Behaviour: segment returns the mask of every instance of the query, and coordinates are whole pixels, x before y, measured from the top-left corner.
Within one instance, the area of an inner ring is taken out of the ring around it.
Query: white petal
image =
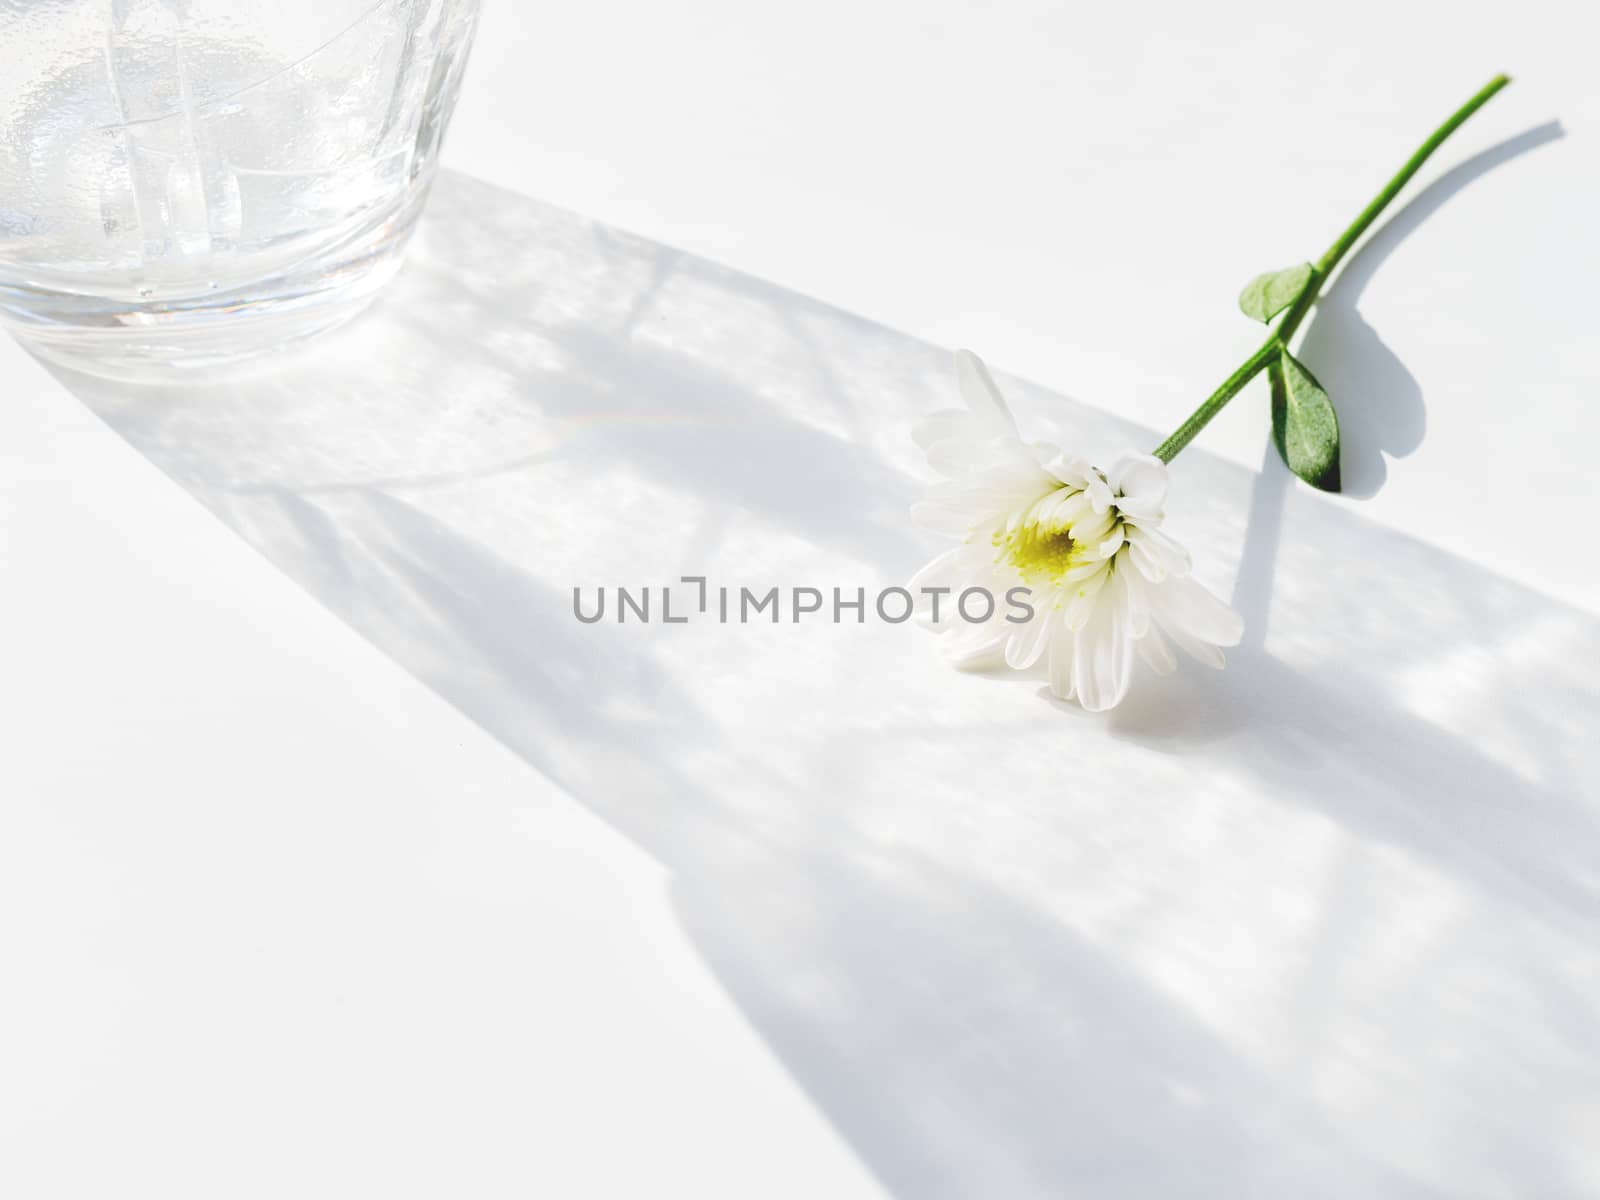
[[[925,501],[946,507],[965,510],[977,515],[1015,507],[1020,489],[1007,486],[1004,481],[996,481],[983,474],[976,474],[946,480],[930,485],[925,493]]]
[[[1241,640],[1244,628],[1243,620],[1236,612],[1192,579],[1185,577],[1169,580],[1151,590],[1153,607],[1164,628],[1174,632],[1180,631],[1192,638],[1219,646],[1236,645]]]
[[[1109,534],[1116,524],[1115,514],[1109,508],[1097,511],[1072,524],[1070,532],[1074,542],[1091,546],[1096,545]]]
[[[1190,565],[1188,553],[1162,531],[1135,522],[1127,530],[1128,542],[1139,552],[1134,559],[1146,578],[1158,583],[1167,576],[1187,574]]]
[[[948,477],[979,469],[982,462],[980,447],[970,439],[948,438],[932,442],[926,446],[926,457],[929,464],[934,470]]]
[[[1003,661],[1002,655],[1004,640],[1003,635],[997,635],[980,642],[964,643],[959,647],[946,649],[945,658],[949,666],[961,670],[973,670],[999,666]]]
[[[947,587],[957,591],[964,586],[971,575],[974,547],[967,543],[942,552],[917,572],[905,586],[915,597],[919,597],[923,587]]]
[[[1097,574],[1081,581],[1070,591],[1064,607],[1064,620],[1067,628],[1075,631],[1083,629],[1091,618],[1099,600],[1109,573],[1105,564],[1096,564]]]
[[[961,409],[945,409],[929,414],[911,428],[911,436],[918,446],[925,449],[939,441],[956,440],[972,443],[980,442],[985,435],[969,411]]]
[[[1073,669],[1075,649],[1075,639],[1073,635],[1061,627],[1049,641],[1048,664],[1051,694],[1062,700],[1070,699],[1073,694]],[[1052,614],[1055,620],[1059,620],[1059,614]]]
[[[966,474],[932,484],[927,489],[922,504],[965,520],[964,528],[954,531],[962,533],[977,526],[1004,522],[1009,516],[1020,520],[1045,493],[1051,482],[1043,474],[1031,476],[1019,473],[1009,467],[997,467],[973,474]],[[949,521],[934,513],[932,519],[942,522],[929,526],[949,533]],[[919,519],[917,509],[912,514]]]
[[[1158,629],[1152,627],[1145,636],[1136,641],[1135,646],[1141,657],[1157,674],[1169,674],[1176,669],[1177,662],[1172,650]]]
[[[958,380],[963,398],[974,415],[997,430],[1016,436],[1017,428],[1008,406],[981,359],[973,351],[962,349],[956,355]]]
[[[1069,456],[1043,444],[1036,446],[1038,460],[1042,468],[1061,482],[1079,491],[1085,489],[1097,473],[1088,461],[1079,457]]]
[[[1022,457],[1014,457],[995,463],[982,473],[982,477],[989,486],[1003,491],[1020,502],[1031,504],[1059,489],[1058,482],[1047,473],[1039,469],[1031,459]]]
[[[1093,509],[1096,513],[1104,512],[1109,508],[1113,500],[1111,489],[1098,472],[1094,472],[1084,488],[1089,495]]]
[[[940,649],[952,666],[960,668],[969,668],[998,662],[1011,628],[998,616],[976,626],[957,621],[940,639]],[[953,596],[948,602],[953,606]]]
[[[1058,527],[1062,525],[1070,527],[1085,518],[1090,513],[1090,502],[1087,494],[1080,490],[1070,487],[1063,487],[1058,490],[1063,497],[1057,504],[1052,515]]]
[[[1125,549],[1117,558],[1114,569],[1122,578],[1130,611],[1130,634],[1136,639],[1144,638],[1150,627],[1152,604],[1150,590],[1151,586],[1130,562],[1130,551]]]
[[[1129,536],[1128,541],[1129,559],[1140,574],[1151,583],[1159,583],[1166,579],[1167,575],[1165,568],[1152,552],[1135,537]]]
[[[986,456],[996,461],[1010,462],[1021,468],[1025,468],[1039,474],[1049,474],[1039,465],[1035,448],[1021,441],[1015,433],[997,433],[985,426],[980,442],[985,448]]]
[[[1118,511],[1126,518],[1148,527],[1155,527],[1161,524],[1165,516],[1163,508],[1158,504],[1125,497],[1118,497],[1115,502]]]
[[[1151,455],[1126,455],[1117,461],[1107,473],[1108,482],[1119,498],[1119,507],[1123,498],[1137,505],[1158,511],[1164,502],[1167,490],[1167,467],[1161,460]]]
[[[1002,501],[1007,508],[1031,505],[1060,487],[1056,481],[1025,456],[1007,455],[998,456],[988,455],[973,469],[935,483],[928,488],[927,499],[939,501],[977,499],[986,504]]]
[[[991,549],[985,544],[968,541],[929,563],[905,585],[913,596],[912,620],[922,627],[940,632],[965,632],[980,628],[961,616],[958,606],[959,594],[971,587],[985,588],[996,600],[997,615],[1002,616],[1007,610],[1003,601],[1006,591],[1022,582],[1012,568],[999,569],[994,562]],[[1007,624],[1003,631],[1008,632],[1017,627]],[[948,589],[941,594],[933,589]],[[934,620],[935,606],[939,620]]]
[[[1225,658],[1222,651],[1214,645],[1194,639],[1177,629],[1163,626],[1166,632],[1179,647],[1202,664],[1220,670],[1225,666]]]
[[[1059,615],[1053,608],[1037,608],[1032,620],[1020,626],[1014,626],[1005,646],[1005,660],[1010,667],[1020,670],[1030,668],[1048,648],[1052,624],[1059,619]]]
[[[1057,582],[1064,588],[1074,588],[1086,581],[1102,574],[1106,569],[1107,564],[1104,559],[1090,558],[1088,560],[1068,569]]]
[[[1073,675],[1074,689],[1081,704],[1089,711],[1105,711],[1124,699],[1131,681],[1133,650],[1133,640],[1129,634],[1124,585],[1113,575],[1089,622],[1076,636]]]
[[[1077,518],[1079,508],[1088,506],[1083,494],[1065,486],[1059,486],[1035,504],[1026,517],[1043,528],[1058,528],[1071,525]]]
[[[1125,537],[1124,528],[1120,522],[1113,526],[1109,532],[1101,541],[1098,548],[1098,555],[1103,558],[1110,558],[1115,556],[1124,543]]]

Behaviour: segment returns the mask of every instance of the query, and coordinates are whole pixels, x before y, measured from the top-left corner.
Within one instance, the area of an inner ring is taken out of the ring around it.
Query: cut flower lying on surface
[[[1105,472],[1046,443],[1023,443],[1007,406],[980,359],[964,350],[957,357],[966,409],[935,413],[915,431],[933,469],[946,476],[913,511],[914,518],[934,531],[962,536],[962,544],[936,557],[909,585],[914,594],[947,587],[952,595],[974,586],[999,595],[1021,586],[1030,592],[1032,617],[1022,622],[1001,608],[982,624],[967,624],[951,613],[931,622],[953,662],[969,666],[1000,658],[1018,670],[1046,661],[1052,694],[1098,712],[1120,703],[1129,689],[1136,654],[1158,673],[1171,672],[1177,663],[1168,639],[1207,665],[1222,667],[1221,646],[1237,644],[1244,628],[1238,616],[1188,576],[1189,556],[1160,530],[1167,487],[1166,465],[1153,456],[1126,456]]]
[[[1290,352],[1291,341],[1337,265],[1441,143],[1510,81],[1499,74],[1452,114],[1424,143],[1319,259],[1255,276],[1238,297],[1244,315],[1274,326],[1266,340],[1150,455],[1127,455],[1105,471],[1042,443],[1026,444],[982,361],[966,350],[957,354],[959,382],[968,409],[934,413],[915,432],[932,468],[944,477],[913,510],[913,518],[939,532],[961,537],[962,544],[938,556],[912,580],[911,591],[936,597],[926,621],[942,633],[942,645],[957,664],[974,665],[999,656],[1015,670],[1046,662],[1052,694],[1097,712],[1116,706],[1130,690],[1135,655],[1163,675],[1177,665],[1170,641],[1211,667],[1224,665],[1220,647],[1238,644],[1244,628],[1238,615],[1188,577],[1188,555],[1160,531],[1167,488],[1166,467],[1252,378],[1265,371],[1271,384],[1272,438],[1287,468],[1317,489],[1340,490],[1339,426],[1333,403],[1311,372]],[[988,619],[973,625],[939,613],[937,596],[971,591],[1031,597],[1031,604],[990,606]]]

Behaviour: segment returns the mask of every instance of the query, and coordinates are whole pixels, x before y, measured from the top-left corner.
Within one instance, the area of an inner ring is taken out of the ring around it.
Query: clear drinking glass
[[[351,316],[393,272],[425,196],[473,35],[479,0],[0,0],[0,313],[39,353],[100,374],[132,377],[165,376],[240,358],[308,335]]]

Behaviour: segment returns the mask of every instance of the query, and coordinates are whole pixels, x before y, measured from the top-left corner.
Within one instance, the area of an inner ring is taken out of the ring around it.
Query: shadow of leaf
[[[1560,123],[1552,120],[1492,146],[1444,173],[1381,225],[1345,264],[1313,310],[1299,353],[1330,393],[1339,416],[1343,493],[1357,497],[1375,496],[1387,477],[1386,458],[1405,457],[1420,446],[1427,426],[1422,387],[1359,312],[1359,299],[1384,261],[1433,214],[1474,181],[1503,164],[1565,136]]]

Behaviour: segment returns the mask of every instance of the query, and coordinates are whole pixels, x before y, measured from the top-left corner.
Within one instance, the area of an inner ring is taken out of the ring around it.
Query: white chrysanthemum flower
[[[1136,654],[1158,673],[1169,673],[1177,664],[1169,640],[1209,667],[1223,667],[1221,647],[1238,644],[1244,627],[1238,615],[1188,576],[1187,553],[1160,530],[1167,487],[1166,465],[1151,455],[1128,455],[1105,472],[1044,443],[1024,444],[1007,406],[980,359],[966,350],[957,354],[960,386],[968,408],[932,414],[914,432],[932,467],[944,477],[913,510],[913,518],[928,528],[962,538],[962,544],[938,556],[913,579],[910,590],[949,588],[932,627],[941,631],[943,648],[957,665],[971,665],[1000,656],[1016,670],[1047,661],[1051,693],[1094,711],[1110,709],[1127,695]],[[958,610],[956,599],[968,588],[982,588],[997,599],[988,620],[972,623]],[[1004,598],[1017,587],[1026,588],[1031,617]]]

